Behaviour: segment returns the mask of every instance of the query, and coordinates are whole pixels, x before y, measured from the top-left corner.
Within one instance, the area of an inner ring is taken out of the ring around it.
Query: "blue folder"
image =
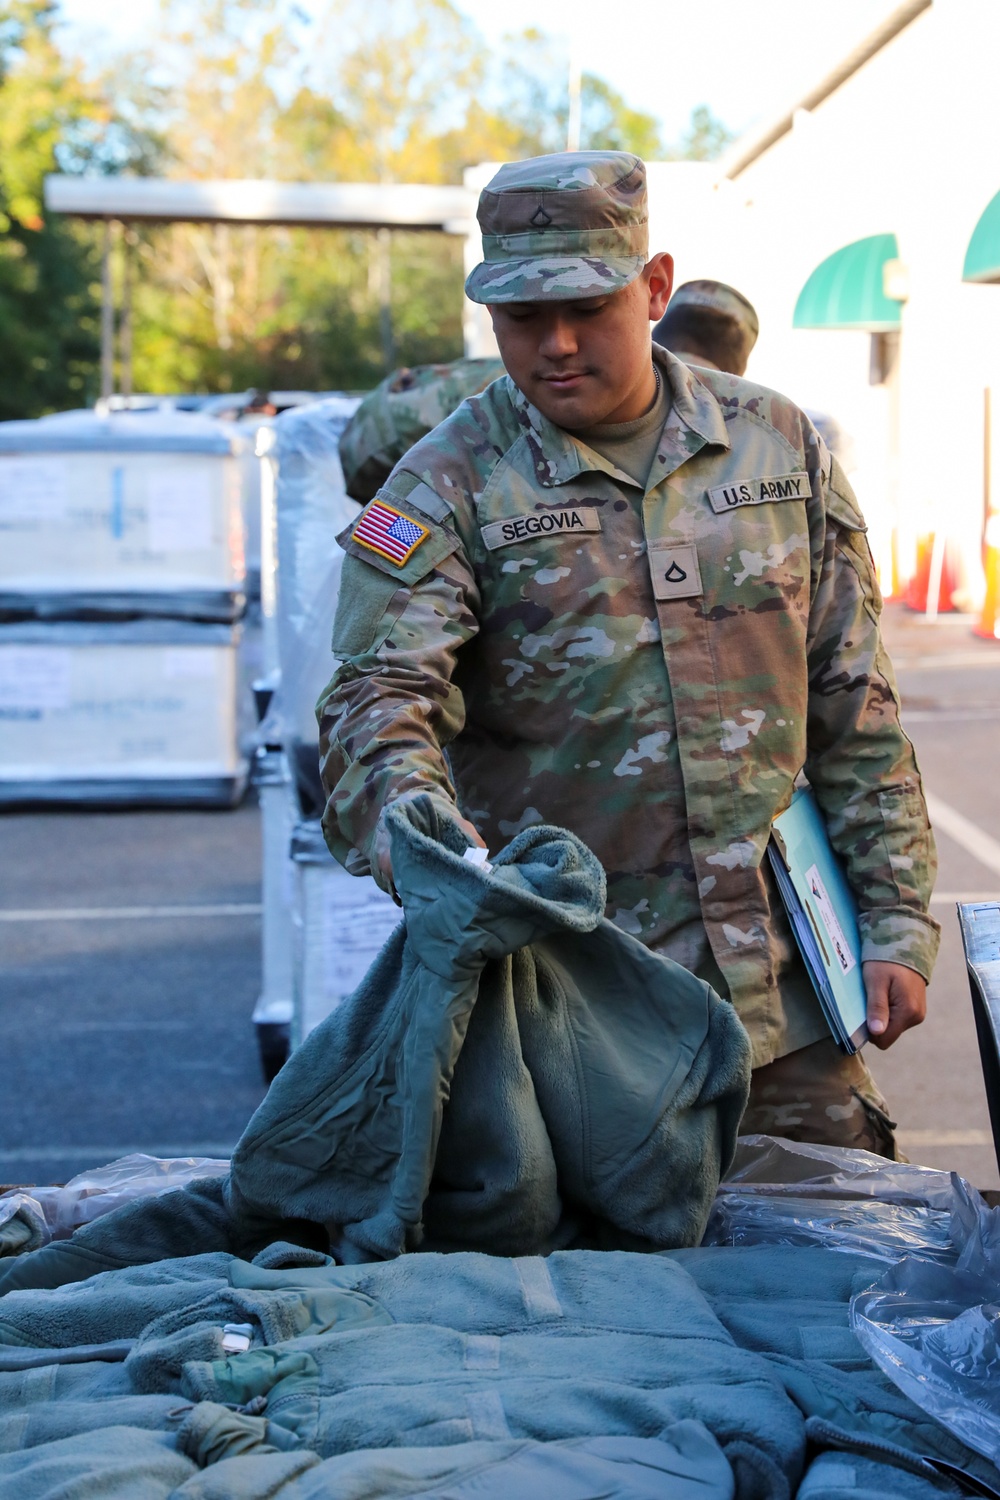
[[[852,1055],[869,1039],[866,1020],[867,1004],[862,974],[860,934],[857,919],[857,904],[828,835],[825,822],[810,789],[796,789],[790,807],[774,821],[768,852],[798,946],[836,1041],[845,1052]]]

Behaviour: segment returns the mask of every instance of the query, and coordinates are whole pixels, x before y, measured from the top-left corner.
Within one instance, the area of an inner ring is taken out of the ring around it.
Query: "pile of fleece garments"
[[[527,829],[485,870],[464,860],[466,839],[431,797],[416,798],[389,812],[394,874],[406,918],[357,993],[293,1054],[243,1135],[228,1171],[121,1207],[36,1250],[30,1196],[0,1229],[0,1399],[0,1500],[143,1496],[143,1500],[358,1500],[417,1495],[445,1500],[770,1500],[1000,1493],[1000,1477],[990,1461],[924,1411],[872,1365],[849,1323],[850,1299],[872,1284],[885,1261],[800,1243],[698,1248],[735,1141],[750,1078],[748,1041],[732,1009],[686,971],[653,955],[604,920],[604,876],[589,850],[560,829]]]
[[[219,1252],[104,1273],[66,1288],[9,1292],[0,1304],[0,1500],[119,1500],[320,1500],[422,1495],[461,1500],[764,1500],[949,1496],[1000,1493],[997,1471],[901,1394],[869,1362],[847,1323],[849,1301],[879,1270],[865,1257],[808,1247],[709,1248],[660,1253],[564,1251],[545,1257],[494,1257],[477,1253],[405,1255],[389,1262],[338,1266],[317,1252],[275,1244],[251,1263]]]

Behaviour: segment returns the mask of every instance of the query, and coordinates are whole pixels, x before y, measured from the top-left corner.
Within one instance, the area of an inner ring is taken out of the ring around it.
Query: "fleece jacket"
[[[486,871],[465,860],[466,837],[430,796],[391,807],[385,819],[405,922],[349,1004],[333,1012],[282,1070],[237,1147],[227,1192],[234,1214],[248,1223],[286,1215],[326,1224],[338,1259],[370,1261],[415,1249],[477,1249],[508,1255],[545,1253],[560,1245],[587,1243],[616,1248],[659,1249],[699,1243],[720,1176],[731,1159],[749,1082],[749,1043],[733,1008],[685,969],[654,954],[604,918],[605,877],[594,855],[572,833],[544,826],[523,830]]]

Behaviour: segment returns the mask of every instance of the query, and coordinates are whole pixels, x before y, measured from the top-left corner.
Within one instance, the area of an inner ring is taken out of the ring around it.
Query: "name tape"
[[[495,550],[513,543],[548,536],[568,536],[602,531],[600,515],[597,509],[590,507],[562,507],[528,514],[490,523],[482,528],[483,543],[488,550]]]
[[[808,473],[797,472],[780,476],[762,477],[709,489],[707,493],[713,510],[719,514],[743,506],[807,498],[811,493]]]

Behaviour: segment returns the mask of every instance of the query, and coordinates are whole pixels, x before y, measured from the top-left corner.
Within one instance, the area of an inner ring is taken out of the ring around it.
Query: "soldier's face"
[[[656,393],[650,353],[650,322],[661,318],[671,291],[673,265],[669,255],[658,255],[649,262],[641,275],[624,288],[607,296],[570,301],[497,304],[489,309],[504,366],[520,390],[550,421],[573,432],[601,423],[627,422],[645,414]]]

